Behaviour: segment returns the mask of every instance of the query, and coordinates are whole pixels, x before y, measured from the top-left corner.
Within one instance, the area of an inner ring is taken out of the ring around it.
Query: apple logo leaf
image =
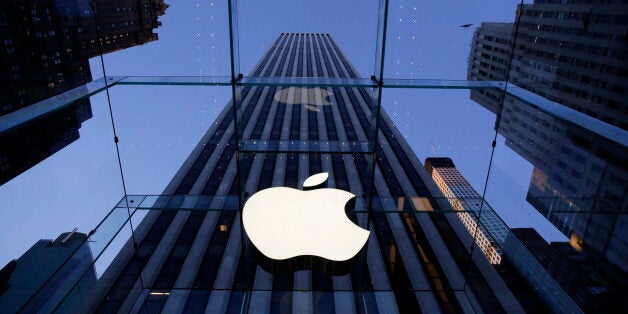
[[[303,189],[306,190],[311,190],[319,188],[323,186],[327,181],[329,176],[328,173],[324,172],[325,173],[319,173],[311,176],[306,179],[303,184]]]

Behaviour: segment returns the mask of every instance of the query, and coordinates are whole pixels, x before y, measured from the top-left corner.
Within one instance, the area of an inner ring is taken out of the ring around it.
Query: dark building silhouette
[[[142,44],[159,39],[153,30],[162,24],[156,19],[164,13],[167,6],[162,0],[129,0],[125,1],[107,0],[90,1],[86,0],[29,0],[25,1],[3,1],[0,5],[0,44],[4,45],[0,51],[0,72],[2,83],[0,95],[0,116],[64,92],[91,81],[88,59],[99,55]]]
[[[0,309],[6,313],[27,312],[51,312],[55,308],[64,312],[73,311],[96,284],[96,273],[93,266],[93,256],[86,240],[88,235],[74,231],[63,233],[55,240],[40,240],[19,258],[8,263],[0,272],[0,286]]]
[[[134,232],[136,242],[129,240],[100,279],[90,299],[80,310],[88,312],[231,312],[392,312],[453,312],[481,310],[488,312],[522,312],[526,306],[518,301],[479,249],[472,257],[468,253],[474,241],[449,204],[435,199],[442,196],[423,166],[385,112],[381,112],[374,183],[370,183],[370,159],[373,155],[359,150],[369,139],[373,101],[370,90],[365,88],[320,87],[247,86],[237,88],[242,99],[238,111],[238,124],[242,131],[242,143],[235,143],[233,103],[229,103],[196,146],[156,203]],[[328,185],[357,195],[356,210],[349,210],[348,217],[372,232],[364,250],[348,273],[335,276],[320,271],[307,269],[285,272],[269,272],[259,265],[241,225],[238,194],[248,196],[271,186],[301,187],[306,177],[322,172],[329,172]],[[276,40],[251,73],[251,77],[359,77],[330,35],[284,33]],[[365,195],[374,195],[372,214],[364,211]],[[323,153],[324,148],[337,153]],[[274,147],[282,151],[265,151]],[[307,149],[294,151],[295,146]],[[262,147],[261,151],[248,150]]]
[[[106,0],[29,0],[25,1],[1,1],[0,6],[0,91],[0,117],[80,86],[92,80],[88,59],[107,53],[157,40],[154,29],[162,24],[156,19],[164,13],[167,6],[162,0],[130,0],[126,1]],[[92,117],[91,108],[88,98],[74,102],[63,109],[9,131],[0,130],[0,185],[6,182],[77,139],[81,123]]]
[[[621,308],[627,308],[628,304],[620,295],[619,291],[608,291],[609,284],[604,282],[590,262],[568,242],[554,242],[548,243],[532,228],[514,228],[512,233],[532,254],[545,268],[560,285],[585,312],[613,312]]]

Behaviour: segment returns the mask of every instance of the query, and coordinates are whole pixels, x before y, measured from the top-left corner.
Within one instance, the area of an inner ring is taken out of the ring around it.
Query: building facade
[[[93,257],[89,245],[85,241],[88,235],[74,231],[63,233],[55,240],[45,239],[40,240],[18,259],[10,262],[2,269],[2,289],[0,289],[0,308],[5,313],[30,312],[51,312],[54,308],[63,311],[70,311],[78,306],[82,301],[83,295],[87,295],[95,285],[97,280],[96,274],[93,264]]]
[[[618,290],[612,289],[606,281],[591,264],[587,262],[586,258],[568,242],[547,242],[532,228],[513,228],[511,234],[513,238],[506,241],[517,239],[531,254],[555,280],[571,297],[585,313],[596,312],[612,312],[628,306]]]
[[[628,57],[628,45],[626,39],[628,8],[619,1],[609,1],[602,4],[555,0],[535,0],[533,4],[519,5],[517,24],[509,23],[483,23],[474,33],[468,68],[468,78],[472,80],[507,80],[511,83],[568,107],[623,129],[628,129],[628,117],[624,106],[628,84],[625,61]],[[501,98],[481,95],[487,92],[472,91],[472,99],[480,99],[479,103],[495,113]]]
[[[628,119],[625,102],[628,83],[625,66],[628,49],[626,42],[628,7],[612,1],[602,4],[541,0],[520,6],[517,24],[485,23],[474,33],[468,68],[468,78],[472,80],[506,81],[594,118],[617,132],[625,132]],[[610,278],[621,278],[612,285],[620,287],[627,277],[628,267],[626,254],[628,233],[625,214],[628,187],[626,161],[626,147],[582,130],[579,126],[552,116],[513,97],[505,97],[498,91],[471,91],[471,99],[499,116],[497,130],[505,139],[505,144],[531,164],[534,168],[526,200],[571,240],[572,245],[585,253],[589,262]]]
[[[470,255],[474,241],[448,202],[440,202],[442,195],[418,159],[385,113],[381,112],[376,154],[366,153],[359,148],[369,141],[375,106],[370,90],[363,88],[323,87],[245,86],[237,90],[241,100],[228,104],[178,171],[155,206],[145,217],[101,278],[81,311],[94,312],[131,311],[162,312],[340,312],[459,312],[463,311],[518,312],[525,309],[482,253]],[[271,186],[302,188],[305,178],[321,172],[329,173],[328,186],[351,192],[357,196],[355,210],[347,210],[347,216],[356,224],[370,230],[370,238],[354,264],[343,275],[308,269],[284,272],[267,271],[259,262],[241,225],[239,195],[246,197]],[[252,77],[319,77],[342,78],[359,76],[329,34],[282,33],[251,72]],[[238,129],[245,148],[235,140]],[[312,149],[321,146],[328,152]],[[275,144],[280,150],[267,149]],[[238,128],[233,124],[236,112]],[[246,147],[264,147],[257,151]],[[307,147],[301,151],[293,147]],[[372,199],[371,209],[366,204]]]
[[[28,1],[4,1],[0,6],[0,40],[3,47],[0,51],[0,68],[3,84],[0,94],[0,116],[27,106],[82,85],[92,80],[89,65],[89,59],[107,53],[157,40],[158,36],[154,33],[154,29],[161,25],[157,18],[164,14],[167,7],[162,0],[99,0],[95,1],[81,0],[70,1],[64,0],[45,1],[30,0]]]
[[[89,59],[107,53],[146,43],[159,39],[153,30],[162,24],[156,19],[164,13],[167,6],[160,0],[94,0],[29,0],[25,1],[3,1],[0,5],[0,108],[1,117],[92,81]],[[92,117],[91,104],[87,98],[75,102],[70,106],[49,114],[36,121],[8,130],[0,130],[0,185],[8,181],[78,139],[81,123]]]
[[[501,263],[502,255],[502,250],[500,247],[504,242],[509,232],[508,228],[505,224],[488,204],[482,198],[457,169],[451,158],[441,157],[433,157],[425,159],[425,167],[438,187],[452,207],[458,212],[458,216],[464,224],[470,234],[474,236],[477,245],[482,251],[491,264],[497,265]]]

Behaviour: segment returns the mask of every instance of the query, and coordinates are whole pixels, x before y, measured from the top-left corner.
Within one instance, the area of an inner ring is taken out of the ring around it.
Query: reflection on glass
[[[2,32],[0,36],[4,48],[0,50],[3,78],[0,96],[0,118],[5,118],[2,122],[2,137],[0,141],[0,185],[16,176],[68,145],[79,137],[78,130],[82,122],[92,117],[90,99],[75,100],[91,95],[84,85],[92,80],[88,58],[157,40],[157,35],[152,30],[162,24],[157,20],[168,6],[161,1],[155,1],[149,7],[148,3],[119,7],[115,10],[106,9],[97,10],[100,4],[106,7],[106,3],[82,1],[70,4],[53,1],[30,6],[11,2],[0,6]],[[71,106],[53,114],[52,110],[64,107],[73,101]],[[19,129],[13,127],[28,121],[29,125],[21,125]],[[37,108],[23,109],[35,104]],[[30,120],[38,116],[39,120]]]
[[[0,133],[0,186],[72,143],[80,137],[81,124],[92,117],[92,109],[89,99],[83,99],[74,102],[60,110],[47,113]]]
[[[31,6],[9,3],[0,7],[0,14],[3,18],[3,32],[1,38],[6,48],[0,51],[3,62],[2,73],[10,73],[10,77],[5,81],[0,98],[1,103],[0,116],[62,93],[91,81],[91,75],[88,59],[107,53],[157,40],[157,35],[152,30],[162,24],[156,19],[163,14],[168,6],[161,1],[132,5],[133,0],[126,6],[111,10],[104,3],[81,1],[69,5],[54,1]],[[103,10],[93,11],[102,4]]]
[[[569,242],[548,244],[528,232],[521,231],[515,234],[577,304],[584,310],[598,310],[612,300],[618,300],[617,293],[627,277],[628,265],[625,253],[628,249],[628,230],[624,227],[626,216],[626,192],[628,188],[626,162],[626,129],[628,122],[621,105],[627,85],[619,65],[625,63],[621,40],[613,29],[626,11],[620,4],[590,5],[571,3],[558,6],[546,6],[540,0],[534,3],[521,5],[516,23],[484,23],[475,32],[470,54],[468,78],[478,80],[509,80],[512,97],[486,90],[471,91],[471,98],[498,116],[497,130],[505,139],[505,145],[525,159],[533,168],[526,200],[568,238]],[[580,274],[591,273],[597,280],[585,280],[578,274],[569,279],[550,261],[558,256],[566,261],[560,266],[564,271]],[[578,21],[574,24],[566,23],[567,19]]]

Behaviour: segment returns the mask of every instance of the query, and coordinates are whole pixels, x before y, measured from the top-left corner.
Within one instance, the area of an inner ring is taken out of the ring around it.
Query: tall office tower
[[[233,103],[228,104],[202,138],[155,204],[136,229],[133,240],[127,242],[104,273],[82,311],[91,312],[135,311],[160,312],[321,312],[325,313],[378,312],[404,312],[409,313],[447,311],[523,311],[522,306],[482,253],[470,255],[473,240],[448,203],[439,203],[434,197],[441,195],[416,156],[385,113],[381,111],[374,182],[370,178],[372,153],[365,153],[360,147],[368,141],[373,104],[370,90],[364,88],[322,87],[245,86],[237,88],[242,100],[237,111],[237,122],[248,151],[236,151]],[[301,188],[306,177],[323,172],[329,172],[329,186],[348,191],[358,196],[356,208],[365,202],[363,195],[374,195],[372,213],[350,210],[347,215],[357,224],[370,230],[370,238],[355,264],[345,273],[340,274],[308,269],[284,272],[269,269],[260,264],[241,225],[238,195],[252,195],[258,191],[273,186]],[[251,77],[313,77],[356,78],[358,74],[328,34],[306,34],[282,33],[251,72]],[[315,148],[333,150],[348,146],[342,153],[325,153]],[[252,150],[274,146],[282,150],[270,152]],[[142,200],[128,199],[131,208]]]
[[[625,40],[628,27],[624,21],[628,13],[628,7],[614,3],[596,4],[559,3],[555,1],[536,1],[521,7],[516,37],[514,24],[484,23],[474,34],[469,60],[468,79],[505,81],[504,80],[592,117],[580,116],[575,112],[567,112],[563,117],[544,113],[546,109],[534,107],[497,91],[471,91],[471,99],[500,116],[497,130],[505,139],[505,144],[534,166],[527,198],[532,205],[569,238],[574,246],[584,250],[589,261],[620,286],[628,274],[627,243],[628,233],[625,214],[628,186],[627,147],[612,140],[611,133],[620,134],[625,131],[628,119],[625,109],[625,91],[628,86],[625,66],[628,47]],[[597,125],[596,129],[586,130],[579,125]],[[510,52],[514,55],[509,70],[508,63]]]
[[[628,70],[625,66],[628,50],[626,42],[628,7],[619,2],[610,1],[604,4],[574,3],[563,4],[558,0],[535,0],[533,4],[521,5],[514,50],[513,49],[514,24],[496,23],[484,23],[474,33],[468,68],[468,78],[478,80],[505,80],[561,104],[623,129],[628,129],[628,115],[625,110],[625,100],[628,87]],[[490,110],[497,109],[499,99],[495,99],[482,104]],[[513,55],[509,72],[508,69],[511,51]],[[479,92],[473,91],[472,98]]]
[[[613,312],[621,308],[626,308],[628,305],[625,299],[621,297],[621,292],[616,290],[609,290],[607,285],[599,275],[597,271],[590,265],[582,255],[567,242],[554,242],[548,243],[532,228],[513,228],[511,235],[512,239],[506,239],[506,250],[510,240],[515,239],[531,252],[534,257],[540,264],[544,265],[546,270],[580,307],[585,312]]]
[[[40,240],[18,259],[10,262],[0,271],[0,308],[4,313],[30,312],[50,312],[57,307],[61,312],[74,310],[81,302],[82,296],[88,293],[96,284],[96,274],[92,264],[93,258],[89,246],[85,241],[88,235],[74,231],[63,233],[55,240]]]
[[[509,232],[508,228],[490,206],[482,198],[457,169],[451,158],[441,157],[433,157],[425,159],[425,168],[447,200],[456,211],[459,217],[466,227],[469,233],[474,236],[477,245],[492,264],[500,264],[502,257],[502,251],[499,246],[503,244]]]
[[[107,53],[157,40],[157,34],[153,33],[153,29],[161,25],[157,17],[164,14],[167,5],[161,0],[80,0],[72,1],[29,0],[25,1],[1,1],[0,6],[0,85],[0,117],[80,86],[92,80],[88,59]],[[0,130],[0,185],[8,181],[79,138],[80,124],[92,117],[90,101],[84,99],[38,120],[9,130]],[[8,120],[14,119],[15,113]]]
[[[508,77],[512,46],[512,39],[515,26],[511,23],[492,23],[484,22],[475,31],[472,40],[470,54],[468,60],[467,79],[472,80],[503,81]],[[504,94],[496,91],[484,89],[470,91],[470,98],[490,111],[494,113],[498,113],[499,107],[502,103]]]
[[[142,44],[158,39],[153,29],[161,25],[157,17],[164,14],[167,5],[161,0],[79,0],[73,1],[51,0],[30,0],[26,1],[1,1],[0,6],[0,41],[3,46],[0,50],[0,74],[3,83],[0,92],[0,116],[64,92],[91,81],[91,76],[88,59],[99,55]]]

